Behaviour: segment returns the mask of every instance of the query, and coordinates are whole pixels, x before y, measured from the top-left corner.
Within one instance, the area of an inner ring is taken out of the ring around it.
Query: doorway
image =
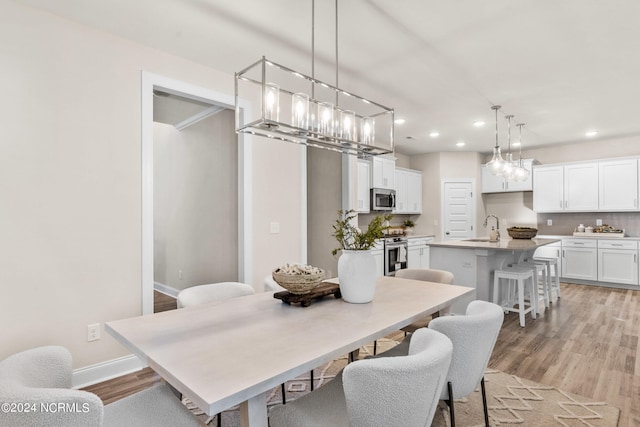
[[[474,237],[475,207],[474,189],[475,183],[471,180],[454,180],[448,179],[442,181],[442,232],[443,240],[457,240]]]
[[[251,250],[251,244],[246,237],[250,232],[250,216],[246,209],[250,207],[251,186],[250,169],[244,167],[251,155],[250,138],[234,135],[235,124],[233,119],[234,99],[233,95],[219,93],[178,81],[144,72],[142,78],[142,314],[153,314],[153,298],[156,258],[157,254],[163,252],[156,237],[157,230],[155,226],[157,221],[154,206],[158,201],[154,195],[156,186],[160,185],[158,171],[154,171],[154,157],[166,157],[168,153],[161,153],[154,138],[162,130],[164,137],[169,138],[199,122],[204,123],[214,116],[226,116],[227,124],[231,127],[234,138],[238,138],[235,156],[236,164],[232,169],[235,175],[233,190],[237,197],[234,208],[235,220],[237,224],[234,238],[236,257],[236,279],[251,284],[250,262],[246,260]],[[170,110],[162,111],[169,103],[174,108],[190,111],[185,118],[172,124],[168,130],[153,120],[172,121]],[[184,283],[198,284],[198,273],[193,273],[173,264],[170,268],[174,280],[189,279]],[[183,203],[184,200],[169,201],[163,200],[164,206]],[[198,226],[186,229],[185,233],[197,234]],[[215,216],[221,212],[202,212],[203,216]],[[197,254],[199,248],[186,248]],[[203,199],[211,199],[211,194],[207,194]],[[200,199],[191,195],[192,200]],[[183,259],[189,260],[188,254]]]

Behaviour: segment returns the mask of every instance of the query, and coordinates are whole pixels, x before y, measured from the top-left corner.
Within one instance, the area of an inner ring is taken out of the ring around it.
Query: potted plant
[[[354,225],[357,214],[352,210],[339,210],[338,218],[333,225],[333,235],[339,243],[339,247],[334,249],[331,254],[335,255],[340,251],[342,252],[338,261],[338,276],[342,297],[346,302],[355,303],[367,303],[371,301],[375,292],[376,275],[376,263],[371,251],[377,240],[383,237],[385,231],[388,227],[387,223],[392,218],[392,214],[378,215],[372,220],[364,232]]]
[[[404,221],[403,224],[404,231],[406,235],[410,235],[413,234],[413,229],[415,226],[415,222],[410,219],[408,219]]]

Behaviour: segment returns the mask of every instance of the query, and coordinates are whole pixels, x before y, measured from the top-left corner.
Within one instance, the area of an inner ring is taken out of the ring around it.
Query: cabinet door
[[[591,211],[598,210],[598,163],[584,163],[586,164],[566,165],[564,168],[564,211]]]
[[[555,258],[557,261],[557,266],[556,266],[558,274],[562,275],[562,264],[561,243],[554,243],[548,245],[542,246],[537,248],[534,254],[534,257]]]
[[[599,162],[599,210],[621,211],[628,210],[638,210],[638,160],[634,159],[610,161]]]
[[[357,212],[362,213],[369,213],[370,209],[370,164],[368,161],[358,160],[357,169]]]
[[[417,214],[422,214],[422,174],[417,172],[407,172],[407,209],[408,213]]]
[[[638,285],[638,252],[635,250],[608,249],[598,249],[598,280],[605,282],[618,283],[623,284]]]
[[[493,175],[485,165],[481,165],[482,193],[488,193],[503,192],[505,189],[505,181],[503,177],[499,175]]]
[[[407,172],[403,170],[396,169],[395,174],[396,204],[396,208],[394,213],[400,214],[408,212],[408,191]]]
[[[372,187],[376,188],[395,189],[395,160],[381,157],[374,157],[372,161]]]
[[[421,247],[420,253],[421,265],[420,263],[421,268],[430,268],[430,247],[426,245],[422,246]]]
[[[407,251],[407,268],[421,268],[421,247],[417,246],[409,247]]]
[[[564,193],[563,186],[564,168],[561,166],[538,166],[533,169],[533,210],[537,212],[557,212],[563,210]]]
[[[382,250],[373,250],[372,254],[375,260],[376,266],[376,277],[384,276],[384,251]]]
[[[566,278],[570,278],[595,281],[598,279],[597,268],[597,250],[593,248],[589,248],[563,247],[562,272],[562,277]]]

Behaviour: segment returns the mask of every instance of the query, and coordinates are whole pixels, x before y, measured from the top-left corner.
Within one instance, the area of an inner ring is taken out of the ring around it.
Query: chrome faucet
[[[488,224],[488,220],[491,216],[492,217],[496,220],[496,230],[495,228],[496,234],[496,240],[498,241],[500,240],[499,223],[499,218],[496,216],[492,214],[489,214],[485,219],[483,226],[486,228]]]

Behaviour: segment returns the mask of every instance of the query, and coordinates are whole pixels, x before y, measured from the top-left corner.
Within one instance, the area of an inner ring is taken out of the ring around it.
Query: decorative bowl
[[[325,271],[316,267],[306,266],[300,266],[294,265],[288,269],[286,268],[280,267],[272,271],[272,277],[278,284],[293,294],[306,294],[311,292],[325,277]],[[307,271],[303,270],[307,267]]]
[[[536,228],[528,227],[511,227],[507,229],[507,230],[510,237],[514,239],[530,239],[536,236],[538,231]]]

